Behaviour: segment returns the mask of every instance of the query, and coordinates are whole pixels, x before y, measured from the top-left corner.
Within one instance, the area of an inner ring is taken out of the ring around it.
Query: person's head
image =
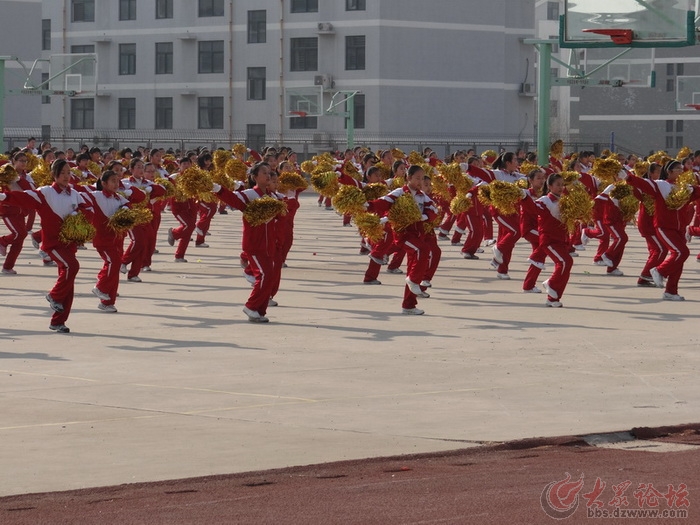
[[[569,171],[577,171],[577,172],[581,171],[582,167],[578,157],[577,157],[570,160],[565,168]]]
[[[251,188],[256,186],[263,191],[267,191],[270,183],[270,174],[271,170],[269,164],[263,161],[264,162],[259,162],[252,166],[249,175],[249,184]]]
[[[297,162],[297,153],[294,151],[290,150],[287,154],[287,160],[293,164],[296,164]]]
[[[90,154],[86,152],[81,152],[76,158],[76,162],[78,166],[79,169],[83,170],[87,169],[87,165],[91,158]]]
[[[423,150],[423,156],[424,158],[428,158],[433,151],[432,148],[428,147],[425,147]]]
[[[627,156],[626,161],[626,165],[632,168],[636,163],[638,160],[637,156],[633,154],[631,154]]]
[[[383,181],[381,170],[375,166],[371,166],[366,172],[363,178],[364,182],[372,184],[373,183],[377,183]]]
[[[492,164],[493,170],[501,170],[509,172],[515,171],[518,166],[518,162],[514,152],[502,152],[496,159]]]
[[[60,152],[55,152],[51,149],[47,149],[42,152],[41,157],[42,155],[42,160],[49,165],[57,158],[57,153],[59,153]]]
[[[89,146],[86,144],[82,144],[79,149],[80,151],[80,153],[88,153],[89,151]]]
[[[26,147],[33,150],[35,147],[36,142],[36,138],[34,137],[29,137],[27,140],[27,145]]]
[[[120,161],[116,160],[112,160],[107,164],[106,169],[109,170],[113,171],[115,174],[121,178],[124,172],[124,166]]]
[[[393,177],[405,177],[407,169],[406,164],[402,160],[398,160],[393,163],[392,168],[392,173]]]
[[[159,166],[162,159],[162,154],[159,148],[153,148],[150,152],[149,157],[149,161]]]
[[[155,178],[158,170],[154,164],[150,162],[146,162],[145,164],[144,162],[144,177],[146,180],[153,181]]]
[[[131,159],[129,165],[129,169],[132,176],[138,179],[143,178],[144,174],[144,163],[141,158],[135,157]]]
[[[69,160],[73,160],[75,157],[75,151],[74,149],[69,147],[65,151],[65,158]]]
[[[120,178],[118,174],[113,171],[108,169],[103,172],[99,180],[97,181],[96,185],[97,191],[102,190],[110,192],[116,192],[119,187]]]
[[[28,159],[27,154],[21,151],[16,153],[12,157],[12,163],[13,167],[17,170],[17,172],[21,173],[25,172],[27,168]]]
[[[193,161],[191,157],[182,157],[179,162],[179,172],[181,173],[193,166],[195,161]]]
[[[90,157],[88,158],[94,162],[99,162],[101,158],[102,154],[101,149],[97,147],[92,147],[88,152]]]
[[[59,150],[58,149],[55,153],[55,158],[58,159],[66,159],[66,152]]]
[[[208,170],[212,168],[213,160],[212,155],[208,152],[204,152],[197,157],[197,165],[204,170]]]
[[[418,165],[411,165],[408,169],[406,177],[406,183],[409,188],[414,191],[421,190],[425,173],[422,167]]]
[[[652,180],[658,180],[661,174],[662,166],[655,162],[651,162],[647,172],[644,176],[644,178],[648,178]]]
[[[55,160],[51,167],[51,171],[53,178],[55,182],[61,189],[65,189],[70,184],[71,175],[70,166],[67,161],[63,159]]]
[[[590,167],[592,164],[595,157],[594,153],[590,151],[581,151],[578,157],[580,164],[585,167]]]
[[[294,172],[295,170],[293,163],[287,160],[286,160],[279,164],[278,169],[279,173],[290,172]]]
[[[386,165],[388,166],[391,165],[394,159],[391,150],[386,150],[381,153],[380,157],[380,161]]]
[[[345,161],[352,160],[353,160],[354,156],[354,153],[352,149],[346,149],[344,153],[344,157],[343,157]]]
[[[278,184],[279,174],[275,171],[271,171],[270,174],[270,179],[268,187],[268,190],[273,192],[277,190]]]
[[[40,146],[39,150],[41,151],[39,152],[44,152],[44,151],[52,149],[52,146],[50,142],[48,141],[43,141]]]
[[[366,171],[372,166],[376,165],[379,161],[379,159],[372,153],[368,153],[363,157],[362,162],[362,166],[364,171]]]
[[[547,180],[547,184],[549,191],[556,196],[560,197],[564,189],[564,182],[563,178],[560,174],[556,173],[552,173]]]
[[[428,175],[424,175],[423,178],[422,185],[421,189],[424,193],[429,194],[432,192],[432,183],[431,179]]]
[[[663,167],[660,174],[659,179],[662,180],[666,180],[671,183],[674,183],[678,177],[683,171],[683,167],[681,163],[677,160],[673,160],[666,163]]]
[[[539,194],[541,193],[544,187],[546,179],[545,172],[540,168],[536,168],[529,172],[527,176],[528,178],[530,187],[532,188]]]
[[[692,170],[693,166],[693,157],[689,156],[681,160],[684,171],[687,171]]]
[[[123,158],[129,160],[131,159],[133,153],[132,149],[127,147],[119,151],[119,155]]]
[[[276,152],[272,152],[264,155],[263,160],[269,167],[272,170],[276,170],[278,164]]]

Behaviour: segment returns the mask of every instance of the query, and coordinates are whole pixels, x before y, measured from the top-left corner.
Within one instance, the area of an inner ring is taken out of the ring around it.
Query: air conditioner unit
[[[335,85],[332,75],[328,74],[320,74],[314,76],[314,85],[323,87],[323,89],[332,89]]]
[[[329,22],[319,22],[317,26],[318,30],[319,33],[326,34],[332,34],[335,32],[333,24]]]
[[[533,83],[521,83],[519,89],[519,95],[524,96],[535,96],[536,94]]]

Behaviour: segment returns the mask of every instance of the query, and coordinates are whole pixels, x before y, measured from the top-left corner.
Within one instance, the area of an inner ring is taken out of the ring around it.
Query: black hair
[[[515,153],[511,152],[502,152],[496,159],[492,164],[492,168],[495,170],[500,169],[504,169],[507,162],[512,162],[515,158]]]
[[[379,168],[375,166],[371,166],[366,172],[363,177],[363,182],[368,182],[369,177],[375,173],[376,172],[381,170]]]
[[[262,161],[255,164],[250,168],[248,180],[249,186],[251,188],[255,187],[256,184],[254,179],[258,174],[262,167],[266,167],[270,168],[270,165],[266,162]]]
[[[550,174],[546,181],[547,187],[551,187],[556,181],[564,178],[558,173],[554,173]]]
[[[405,165],[405,164],[403,160],[395,160],[392,166],[392,174],[395,174],[398,169],[401,165]]]
[[[208,152],[204,152],[197,157],[197,163],[200,168],[205,168],[205,165],[206,161],[212,161],[213,159],[212,155]]]
[[[52,163],[51,168],[51,172],[54,179],[58,177],[65,166],[68,165],[68,161],[64,159],[57,159]]]
[[[659,177],[660,180],[667,180],[670,171],[676,167],[676,165],[681,166],[683,165],[678,161],[676,160],[672,160],[668,162],[662,167],[661,173]]]
[[[412,165],[408,168],[407,177],[408,178],[409,178],[413,175],[419,171],[420,171],[424,169],[419,165]]]
[[[76,158],[76,163],[78,163],[83,160],[87,160],[90,161],[91,159],[90,154],[86,152],[82,153],[80,153]]]
[[[113,176],[117,176],[116,172],[113,171],[109,169],[103,172],[101,176],[96,183],[96,189],[100,192],[103,188],[103,183],[107,182],[107,180]]]
[[[650,164],[646,174],[645,173],[644,178],[650,178],[651,174],[662,169],[662,166],[655,162],[650,163]]]

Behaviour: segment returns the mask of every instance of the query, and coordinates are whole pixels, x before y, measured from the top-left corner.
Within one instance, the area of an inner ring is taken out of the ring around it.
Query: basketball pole
[[[4,140],[5,140],[4,129],[4,123],[5,125],[4,116],[5,90],[5,61],[12,57],[0,56],[0,145],[1,153],[5,151]]]
[[[533,44],[538,52],[538,66],[537,107],[537,161],[540,166],[546,166],[549,161],[550,119],[550,103],[552,83],[551,71],[552,51],[552,42],[548,40],[530,39],[526,39],[522,41],[527,44]]]

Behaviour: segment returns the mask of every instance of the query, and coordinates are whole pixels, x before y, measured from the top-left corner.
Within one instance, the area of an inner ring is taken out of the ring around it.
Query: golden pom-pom
[[[594,161],[591,173],[604,183],[605,186],[615,183],[618,179],[618,174],[622,169],[622,165],[616,159],[606,158],[602,158]]]
[[[425,162],[425,161],[423,157],[419,152],[415,151],[411,151],[408,157],[408,163],[412,165],[417,164],[421,164]]]
[[[311,183],[313,187],[317,192],[325,197],[333,197],[339,189],[340,185],[338,181],[338,174],[334,170],[311,175]]]
[[[478,192],[478,198],[481,203],[486,206],[492,206],[491,195],[491,189],[488,184],[484,184],[479,187]]]
[[[301,171],[307,174],[311,174],[314,170],[315,168],[315,164],[312,160],[309,160],[302,162],[300,167]]]
[[[441,175],[436,175],[431,178],[432,189],[432,193],[437,196],[448,202],[452,199],[452,195],[450,192],[449,187],[447,182]]]
[[[397,148],[392,148],[391,151],[392,157],[396,160],[402,160],[406,157],[405,153],[401,150]]]
[[[665,202],[668,208],[674,210],[679,210],[688,204],[692,193],[686,184],[674,184],[673,188],[665,200]]]
[[[383,183],[372,183],[366,185],[361,189],[367,201],[374,200],[379,198],[385,195],[389,192],[388,186]]]
[[[434,230],[439,227],[442,223],[445,215],[442,211],[436,215],[436,216],[433,220],[425,221],[423,224],[424,230],[426,233],[434,235]]]
[[[414,198],[409,192],[397,198],[391,207],[388,213],[388,219],[395,231],[399,232],[405,229],[409,226],[417,222],[421,221],[422,214]]]
[[[391,166],[389,166],[382,162],[379,162],[374,166],[380,170],[382,178],[385,179],[391,178],[392,174],[392,170]]]
[[[42,160],[38,166],[31,172],[31,176],[35,183],[36,187],[47,186],[53,184],[54,180],[53,176],[51,173],[50,167],[47,163]]]
[[[243,214],[243,219],[252,226],[258,226],[267,223],[279,215],[286,215],[287,211],[287,206],[286,202],[267,196],[251,201],[247,206]]]
[[[108,223],[108,227],[118,234],[124,234],[129,230],[133,228],[136,223],[136,214],[130,209],[126,207],[122,207],[115,212],[109,219]]]
[[[373,213],[363,212],[353,215],[352,220],[357,227],[361,235],[366,238],[375,243],[383,239],[385,234],[384,227],[380,222],[380,217]]]
[[[610,197],[614,199],[621,200],[633,194],[632,188],[624,181],[621,181],[614,184],[614,188],[610,192]]]
[[[70,243],[83,244],[91,240],[94,236],[96,231],[94,227],[81,212],[76,214],[65,217],[61,226],[59,233],[59,241],[64,244],[72,244]]]
[[[217,149],[212,155],[213,163],[215,169],[222,169],[227,165],[225,164],[234,157],[231,151],[221,150]]]
[[[552,143],[550,147],[549,154],[553,157],[557,159],[561,159],[563,155],[564,143],[562,139],[558,139]]]
[[[135,226],[142,224],[146,224],[152,222],[154,217],[152,212],[147,205],[147,201],[143,201],[131,207],[135,222]]]
[[[361,173],[358,170],[354,163],[350,161],[346,161],[342,167],[342,171],[347,175],[358,181],[362,181],[363,177]]]
[[[154,183],[160,185],[164,187],[166,192],[164,196],[161,197],[161,199],[168,199],[174,197],[176,193],[176,189],[174,184],[169,180],[165,178],[159,177],[154,180]]]
[[[655,203],[654,198],[648,195],[644,194],[641,201],[643,205],[645,213],[650,217],[653,217],[655,213]]]
[[[602,150],[601,154],[601,158],[607,158],[613,155],[612,151],[611,150],[606,148],[607,149]]]
[[[561,197],[559,203],[560,215],[560,219],[570,233],[574,232],[578,223],[582,221],[585,225],[593,218],[593,207],[594,203],[583,184],[578,181],[570,186],[567,190]]]
[[[210,173],[198,167],[190,167],[179,174],[175,180],[177,189],[188,198],[196,199],[206,201],[212,200],[212,194],[213,184]]]
[[[490,196],[492,205],[502,214],[509,215],[516,214],[518,210],[517,205],[522,198],[522,191],[516,184],[503,181],[494,181],[489,184],[491,188]]]
[[[213,183],[218,184],[225,188],[229,190],[234,190],[236,186],[236,181],[228,175],[225,171],[225,169],[216,168],[210,172],[211,179]]]
[[[522,179],[518,179],[515,183],[519,188],[528,190],[527,189],[531,186],[529,185],[529,181],[530,180],[521,178]]]
[[[494,150],[489,149],[482,152],[480,156],[484,160],[497,158],[498,156],[497,152]]]
[[[688,147],[687,146],[683,146],[679,151],[676,157],[676,160],[682,160],[692,155],[693,151]]]
[[[473,204],[472,200],[468,195],[460,194],[450,201],[450,210],[454,215],[458,215],[462,213],[466,212],[471,208]]]
[[[40,165],[43,159],[39,156],[35,155],[31,152],[27,151],[26,154],[27,160],[27,164],[25,168],[28,172],[30,172]]]
[[[0,166],[0,188],[5,188],[9,189],[10,184],[17,180],[19,176],[15,168],[9,162]]]
[[[634,166],[634,171],[637,177],[643,178],[648,172],[649,170],[650,163],[646,161],[637,161]]]
[[[243,182],[247,181],[248,170],[248,166],[241,160],[236,158],[232,158],[226,162],[224,169],[225,174],[229,177],[235,181]]]
[[[71,173],[71,174],[80,181],[84,180],[83,173],[76,167],[70,169]]]
[[[624,222],[628,222],[634,218],[639,208],[638,201],[634,195],[632,187],[624,182],[617,182],[610,193],[610,197],[618,200],[622,216]]]
[[[332,197],[332,204],[339,213],[352,215],[365,211],[365,205],[367,201],[364,194],[361,189],[354,186],[346,185],[342,185],[336,194]]]
[[[284,172],[279,175],[278,182],[278,192],[285,193],[289,191],[303,191],[308,187],[308,183],[305,178],[296,172]]]
[[[87,164],[88,170],[97,178],[101,177],[102,170],[101,166],[97,163],[93,161],[89,161]]]
[[[390,189],[391,190],[392,190],[404,187],[406,184],[406,179],[403,177],[394,177],[391,182]]]
[[[648,156],[647,160],[661,165],[662,166],[673,159],[669,156],[667,152],[661,150],[649,156]]]
[[[519,169],[520,172],[526,175],[528,175],[533,172],[533,171],[542,169],[540,166],[530,162],[525,161],[520,164]]]
[[[238,157],[243,157],[247,152],[247,148],[244,144],[238,143],[232,147],[232,153]]]
[[[679,175],[675,183],[685,185],[697,185],[697,180],[695,174],[692,170],[687,170]]]
[[[465,175],[462,171],[462,169],[459,163],[451,163],[449,164],[442,164],[437,167],[438,172],[448,183],[453,185],[458,193],[464,193],[470,189],[473,185],[472,179]]]

